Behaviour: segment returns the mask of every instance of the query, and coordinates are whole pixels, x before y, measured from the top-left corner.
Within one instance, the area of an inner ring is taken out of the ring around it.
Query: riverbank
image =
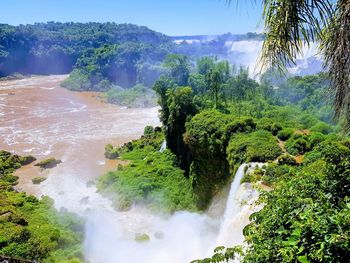
[[[39,161],[50,157],[54,157],[63,161],[58,167],[51,170],[42,171],[37,167],[31,165],[20,169],[15,174],[20,177],[17,188],[30,194],[41,195],[45,182],[39,185],[33,185],[31,179],[36,176],[49,177],[51,173],[64,169],[73,168],[84,181],[89,181],[106,172],[114,169],[117,165],[117,161],[104,159],[104,146],[108,143],[119,145],[139,137],[146,125],[158,125],[158,108],[138,109],[130,109],[105,103],[96,92],[73,92],[60,87],[60,82],[65,79],[68,75],[54,75],[52,76],[37,76],[25,79],[4,81],[0,81],[0,148],[9,151],[22,155],[30,154],[37,157]]]

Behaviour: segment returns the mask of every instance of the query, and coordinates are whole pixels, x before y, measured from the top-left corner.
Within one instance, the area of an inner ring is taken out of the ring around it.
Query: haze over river
[[[18,170],[19,182],[17,189],[38,196],[47,195],[54,199],[56,208],[69,210],[83,216],[86,220],[84,248],[84,255],[90,263],[114,263],[118,262],[145,263],[181,263],[212,255],[212,249],[219,245],[233,246],[243,241],[242,229],[248,222],[248,216],[253,210],[251,204],[258,194],[247,184],[239,186],[243,173],[243,166],[238,171],[229,194],[228,189],[215,199],[208,212],[201,214],[190,213],[185,211],[166,216],[153,214],[144,207],[135,206],[130,211],[118,212],[112,208],[110,201],[96,192],[96,188],[87,183],[105,172],[116,168],[118,161],[109,161],[104,158],[104,146],[108,143],[119,145],[139,137],[146,125],[159,126],[158,108],[136,109],[123,108],[102,102],[97,93],[73,92],[62,88],[58,85],[66,76],[41,76],[20,80],[0,81],[0,149],[7,150],[20,155],[34,155],[39,161],[51,157],[63,160],[57,167],[44,171],[32,165],[26,166]],[[147,243],[137,243],[134,236],[146,234],[151,238]],[[31,180],[36,176],[44,176],[48,179],[39,185],[34,185]],[[244,206],[240,207],[241,201],[246,201]]]

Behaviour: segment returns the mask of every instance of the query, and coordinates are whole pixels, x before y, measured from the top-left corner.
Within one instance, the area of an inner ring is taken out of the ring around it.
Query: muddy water
[[[63,162],[53,169],[41,171],[36,167],[29,165],[18,170],[19,182],[18,189],[40,196],[47,195],[53,198],[57,209],[67,209],[86,218],[84,248],[84,255],[87,261],[94,263],[138,262],[153,263],[180,263],[210,256],[214,248],[223,244],[229,246],[241,243],[243,239],[242,228],[249,222],[248,217],[254,209],[250,204],[241,207],[239,203],[246,203],[255,196],[254,190],[249,187],[239,187],[239,176],[234,180],[228,200],[224,190],[215,200],[208,212],[200,214],[183,211],[168,215],[154,214],[145,207],[135,206],[128,211],[115,211],[110,201],[96,192],[96,187],[87,183],[92,179],[117,166],[116,162],[107,161],[104,157],[104,145],[108,143],[121,144],[141,135],[145,125],[159,125],[157,108],[145,109],[127,109],[104,103],[96,93],[77,93],[60,88],[59,83],[67,76],[49,76],[12,81],[0,82],[0,148],[22,155],[30,154],[35,156],[40,160],[50,157],[60,158]],[[48,178],[39,185],[33,185],[32,178],[39,175]],[[138,243],[134,237],[145,234],[151,239],[146,243]]]
[[[40,160],[50,157],[54,157],[62,160],[61,168],[71,167],[82,177],[87,181],[115,167],[116,162],[104,160],[104,147],[107,143],[120,144],[141,136],[145,125],[159,125],[157,108],[139,109],[127,109],[104,103],[97,93],[81,92],[83,93],[73,92],[60,87],[59,83],[68,76],[59,74],[58,76],[41,76],[25,79],[0,82],[0,149],[11,151],[21,155],[33,155]],[[18,188],[32,194],[41,195],[41,186],[31,184],[31,179],[35,176],[50,176],[51,171],[41,172],[37,167],[27,166],[17,172],[20,178]]]

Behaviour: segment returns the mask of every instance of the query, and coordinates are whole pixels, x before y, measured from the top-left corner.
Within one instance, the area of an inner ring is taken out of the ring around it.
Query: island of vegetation
[[[54,209],[52,200],[48,197],[44,197],[40,200],[34,197],[21,192],[17,192],[13,187],[17,182],[17,177],[13,176],[13,172],[17,169],[33,160],[33,157],[21,157],[5,151],[0,151],[0,255],[4,255],[22,260],[36,260],[39,262],[76,263],[83,262],[82,246],[83,236],[83,221],[74,215],[66,212],[59,212]]]
[[[42,169],[48,169],[56,167],[56,166],[62,162],[61,160],[57,160],[54,158],[50,158],[43,160],[35,164],[34,166],[37,166],[41,168]]]

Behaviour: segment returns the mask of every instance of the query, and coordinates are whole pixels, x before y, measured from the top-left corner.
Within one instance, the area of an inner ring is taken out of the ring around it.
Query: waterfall
[[[238,169],[236,173],[235,177],[231,185],[231,188],[228,196],[226,208],[222,220],[222,225],[221,225],[219,237],[223,233],[221,232],[227,231],[228,228],[233,218],[240,212],[241,206],[240,201],[238,198],[237,193],[241,184],[240,183],[240,182],[244,175],[244,170],[246,166],[246,164],[242,164]]]
[[[160,152],[164,152],[165,151],[167,146],[166,141],[165,139],[162,143],[161,147],[159,151]]]
[[[260,208],[253,205],[258,196],[258,191],[249,183],[245,183],[241,185],[241,180],[245,174],[245,167],[248,166],[249,167],[246,172],[249,173],[257,167],[261,167],[265,164],[261,163],[250,163],[248,164],[243,164],[239,167],[237,171],[234,179],[231,185],[230,191],[228,197],[225,211],[223,215],[219,232],[216,243],[217,245],[229,247],[242,244],[244,240],[243,232],[243,228],[249,223],[249,217],[256,209]]]

